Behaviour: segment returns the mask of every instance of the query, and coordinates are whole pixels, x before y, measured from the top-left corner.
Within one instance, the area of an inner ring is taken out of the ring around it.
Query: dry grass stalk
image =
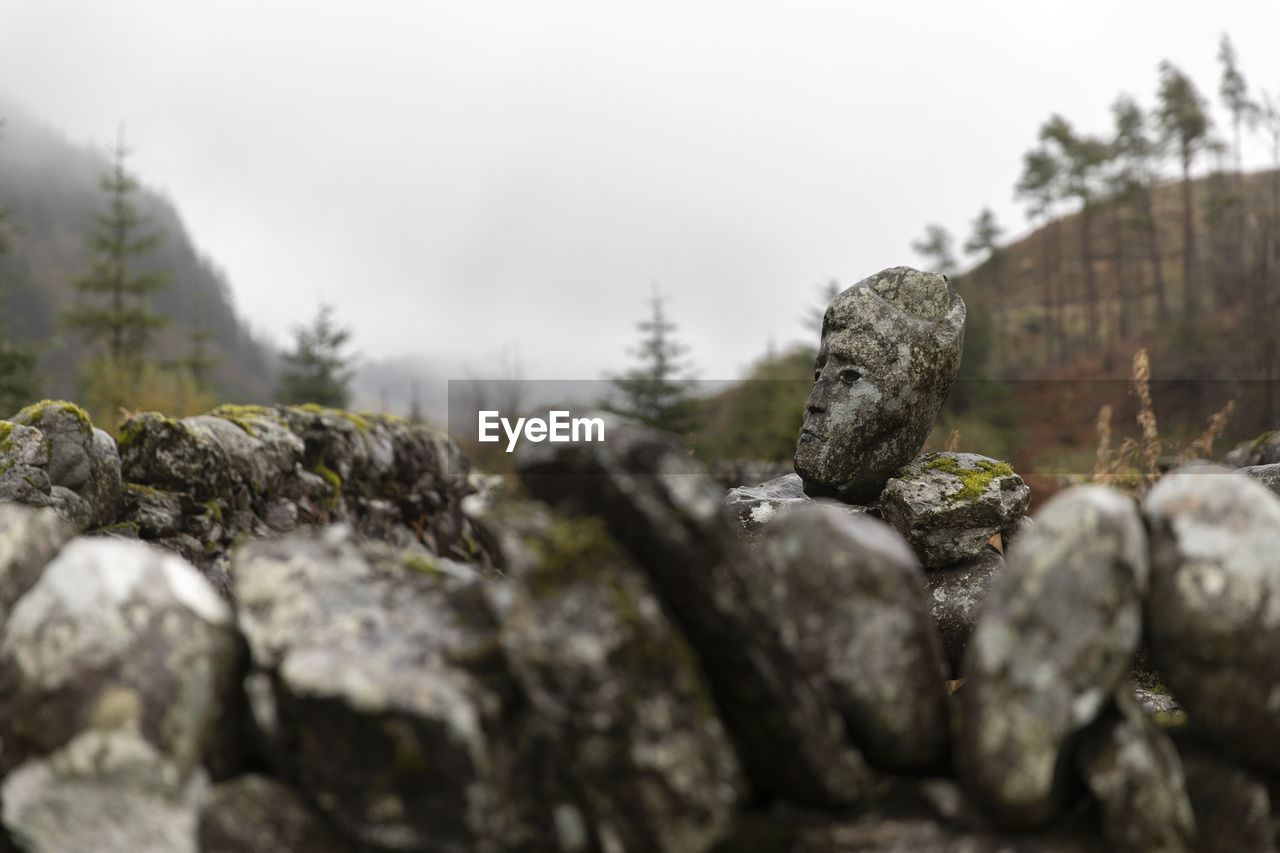
[[[1146,349],[1141,349],[1134,355],[1132,366],[1132,384],[1140,407],[1136,420],[1141,430],[1141,440],[1125,437],[1113,455],[1111,449],[1113,408],[1106,404],[1100,409],[1096,427],[1099,441],[1092,482],[1131,489],[1140,498],[1148,492],[1160,475],[1159,463],[1162,446],[1150,391],[1150,364]],[[1213,442],[1222,435],[1234,408],[1234,399],[1210,418],[1205,431],[1178,454],[1178,462],[1211,456]]]
[[[960,434],[958,429],[954,428],[951,431],[945,446],[945,452],[954,452],[958,451],[960,440]]]
[[[1228,421],[1234,410],[1235,400],[1228,402],[1224,408],[1209,417],[1205,431],[1185,448],[1177,457],[1179,462],[1185,462],[1195,459],[1207,459],[1212,458],[1212,445],[1224,433]]]
[[[1094,469],[1091,478],[1093,482],[1104,484],[1110,484],[1114,472],[1110,471],[1111,444],[1111,423],[1113,410],[1111,404],[1105,404],[1099,411],[1096,426],[1098,437],[1098,445]]]
[[[1132,368],[1132,382],[1139,401],[1139,409],[1137,421],[1142,431],[1144,469],[1144,486],[1149,488],[1159,476],[1158,466],[1161,445],[1149,387],[1150,371],[1149,361],[1146,349],[1140,349],[1134,356]]]

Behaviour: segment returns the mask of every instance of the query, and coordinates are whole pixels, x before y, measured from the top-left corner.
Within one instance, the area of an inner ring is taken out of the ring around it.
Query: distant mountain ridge
[[[69,281],[87,270],[86,240],[95,215],[107,203],[98,181],[112,167],[105,148],[79,147],[20,108],[0,98],[0,209],[8,209],[13,251],[0,259],[0,333],[37,347],[40,358],[40,389],[44,396],[74,398],[77,394],[77,365],[82,354],[78,341],[62,327],[59,317],[77,299]],[[172,284],[151,299],[151,309],[172,319],[155,354],[159,360],[178,358],[186,351],[188,334],[201,327],[212,335],[207,349],[220,361],[211,374],[218,399],[237,402],[270,401],[279,358],[269,345],[256,338],[236,311],[229,283],[213,261],[196,249],[173,202],[146,186],[147,176],[130,169],[144,186],[132,199],[140,212],[164,235],[160,244],[133,271],[168,270]]]

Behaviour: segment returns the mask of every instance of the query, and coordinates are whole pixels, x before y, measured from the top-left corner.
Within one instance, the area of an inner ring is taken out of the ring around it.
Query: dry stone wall
[[[520,459],[521,487],[477,496],[465,462],[447,437],[400,421],[313,408],[222,409],[188,420],[138,415],[111,448],[69,405],[50,403],[0,428],[0,661],[0,850],[337,851],[1274,850],[1280,790],[1275,654],[1280,586],[1280,498],[1251,477],[1212,467],[1171,473],[1142,504],[1108,488],[1075,488],[1047,503],[1001,558],[988,548],[927,571],[920,554],[936,553],[936,537],[912,536],[866,512],[813,500],[785,500],[767,522],[748,529],[707,474],[670,437],[611,419],[606,443],[531,445]],[[985,526],[1011,530],[993,507],[1018,505],[1017,481],[972,459],[947,457],[918,476],[958,479],[926,485],[981,503]],[[1153,713],[1134,699],[1133,662],[1142,655],[1151,662],[1186,711]],[[938,600],[952,602],[960,627],[939,618]],[[935,527],[965,528],[948,514]]]

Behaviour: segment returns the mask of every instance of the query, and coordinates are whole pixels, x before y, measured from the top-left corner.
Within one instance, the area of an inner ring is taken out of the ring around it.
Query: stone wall
[[[1206,466],[1168,475],[1141,505],[1112,490],[1085,486],[1055,497],[982,582],[981,615],[960,642],[957,682],[919,552],[937,553],[933,538],[913,543],[878,518],[810,500],[748,534],[723,503],[723,491],[668,437],[611,420],[606,444],[531,445],[520,461],[522,485],[484,496],[448,438],[401,421],[314,408],[225,408],[183,421],[141,414],[124,425],[118,448],[72,406],[50,402],[0,424],[0,565],[0,850],[429,851],[1274,850],[1280,813],[1280,655],[1280,499],[1249,477]],[[1176,697],[1186,711],[1152,713],[1134,700],[1133,665],[1141,657]]]

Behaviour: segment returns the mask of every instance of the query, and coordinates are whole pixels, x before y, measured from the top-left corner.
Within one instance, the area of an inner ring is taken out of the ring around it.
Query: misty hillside
[[[106,147],[78,147],[19,109],[0,100],[0,209],[8,209],[13,252],[0,258],[4,322],[3,332],[20,342],[37,346],[41,396],[77,398],[76,375],[81,355],[75,336],[66,334],[59,317],[75,303],[76,294],[68,282],[87,271],[86,241],[95,215],[106,203],[98,181],[111,167]],[[158,247],[137,263],[134,272],[169,271],[171,285],[150,298],[152,310],[172,319],[160,339],[159,356],[173,359],[184,352],[192,329],[202,328],[211,335],[210,351],[219,360],[211,375],[218,398],[229,401],[264,401],[271,395],[276,358],[268,346],[256,339],[236,313],[229,284],[213,262],[195,248],[172,201],[147,187],[148,175],[137,175],[144,188],[132,199],[139,211],[164,235]],[[103,140],[113,137],[113,128],[103,128]]]

